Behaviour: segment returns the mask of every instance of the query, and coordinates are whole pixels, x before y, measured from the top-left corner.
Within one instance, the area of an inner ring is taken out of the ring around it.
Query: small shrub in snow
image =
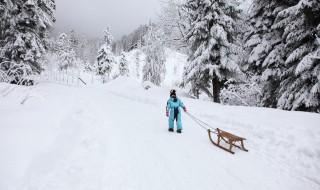
[[[0,64],[0,82],[8,82],[13,84],[24,85],[29,86],[34,84],[34,81],[30,79],[30,78],[33,73],[33,72],[30,66],[26,64],[18,64],[14,62],[2,62],[4,63]]]
[[[153,87],[154,84],[153,83],[149,81],[144,81],[146,82],[142,82],[144,83],[142,84],[144,89],[147,90],[148,90]]]
[[[227,81],[225,85],[225,88],[222,89],[220,97],[223,104],[230,105],[234,105],[253,106],[259,106],[260,104],[262,94],[261,89],[257,81],[253,80],[252,80],[248,82],[236,82],[236,81],[232,79],[228,81]]]

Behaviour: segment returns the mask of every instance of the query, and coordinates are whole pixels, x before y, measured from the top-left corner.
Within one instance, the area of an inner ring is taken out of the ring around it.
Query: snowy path
[[[118,80],[104,86],[95,86],[80,88],[43,84],[31,91],[20,89],[5,97],[0,97],[0,119],[3,123],[0,128],[0,151],[3,155],[0,159],[0,177],[6,181],[0,181],[0,189],[17,190],[68,190],[73,189],[82,190],[99,189],[136,190],[151,189],[160,190],[213,189],[226,190],[235,189],[254,190],[301,189],[316,190],[320,188],[320,148],[315,146],[320,145],[320,127],[320,115],[314,114],[265,109],[222,106],[206,102],[182,98],[191,112],[217,127],[232,131],[248,138],[247,145],[249,152],[236,151],[236,155],[232,155],[213,146],[208,140],[206,132],[197,127],[186,115],[183,119],[185,131],[182,135],[167,132],[167,122],[164,116],[164,108],[167,96],[167,89],[153,89],[145,92],[137,83],[123,80]],[[32,93],[36,95],[22,106],[18,100],[23,100],[27,93]],[[8,87],[4,85],[0,86],[0,90]]]

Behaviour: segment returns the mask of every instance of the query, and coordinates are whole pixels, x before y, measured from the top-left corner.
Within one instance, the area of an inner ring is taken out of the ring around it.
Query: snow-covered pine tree
[[[135,54],[135,58],[136,68],[136,75],[139,80],[140,78],[140,53],[138,50]]]
[[[89,43],[87,38],[83,35],[81,35],[74,30],[72,30],[66,35],[68,35],[72,49],[75,51],[76,55],[76,57],[82,59],[82,60],[86,60],[87,58],[87,54],[86,49],[89,48]]]
[[[236,21],[239,17],[240,12],[237,8],[238,5],[236,0],[223,1],[209,0],[188,0],[183,8],[186,11],[189,25],[187,29],[187,33],[186,37],[190,47],[190,51],[189,62],[186,66],[184,72],[184,85],[191,84],[191,91],[195,96],[199,96],[199,91],[203,92],[211,97],[214,102],[220,102],[220,92],[223,87],[225,82],[229,79],[235,77],[236,74],[241,73],[233,52],[236,46],[237,26]]]
[[[262,105],[268,107],[276,107],[277,103],[278,89],[280,82],[281,74],[284,68],[283,67],[285,54],[284,49],[284,44],[281,38],[281,31],[271,29],[279,12],[287,8],[288,6],[288,1],[284,1],[272,0],[268,1],[262,0],[254,0],[252,4],[249,19],[249,21],[252,27],[251,28],[246,35],[246,41],[245,45],[249,53],[248,60],[244,68],[249,73],[257,76],[261,76],[261,80],[263,89]]]
[[[55,1],[56,0],[37,0],[37,4],[39,9],[39,16],[41,20],[42,20],[44,24],[48,26],[52,26],[56,19],[55,20],[54,12],[56,8]]]
[[[8,58],[6,58],[4,47],[6,44],[6,39],[10,30],[12,27],[10,21],[13,16],[11,12],[12,6],[13,8],[13,2],[12,4],[11,0],[4,0],[0,1],[0,63],[1,63],[8,60]]]
[[[68,36],[67,34],[63,33],[59,36],[56,47],[57,48],[58,64],[59,70],[66,70],[71,67],[73,67],[75,66],[76,56],[75,52],[72,47],[72,42]]]
[[[165,68],[165,64],[164,64],[166,60],[165,57],[165,52],[162,40],[161,39],[161,32],[155,28],[154,24],[150,24],[149,27],[147,34],[145,36],[145,41],[146,45],[144,49],[146,56],[146,62],[143,68],[143,81],[149,81],[156,85],[160,85],[164,77],[165,72],[166,72]]]
[[[281,73],[281,82],[279,88],[279,95],[277,105],[280,109],[320,112],[320,60],[313,57],[314,56],[320,55],[320,47],[315,36],[320,34],[320,4],[319,0],[299,0],[292,4],[287,8],[278,13],[273,29],[282,32],[283,50],[285,54],[285,60],[283,64],[285,68],[284,72]]]
[[[0,29],[1,41],[0,45],[1,50],[0,57],[0,62],[6,62],[15,65],[20,65],[20,67],[28,67],[34,72],[38,73],[41,72],[41,68],[40,59],[45,52],[47,32],[49,28],[55,20],[54,18],[53,11],[55,8],[55,4],[54,0],[40,0],[36,1],[32,0],[2,0],[0,6],[3,12],[1,10],[1,25]]]
[[[71,47],[75,50],[79,47],[80,41],[78,34],[74,31],[76,30],[71,30],[68,34]]]
[[[49,30],[52,26],[56,20],[54,14],[56,7],[55,0],[39,0],[35,1],[35,0],[33,1],[37,2],[39,14],[39,17],[42,22],[46,27],[46,30],[41,34],[40,34],[44,40],[44,43],[45,49],[49,49],[47,41],[49,38]]]
[[[112,44],[113,38],[108,27],[108,29],[104,31],[104,39],[103,44],[100,48],[98,52],[97,61],[97,74],[101,76],[103,80],[104,83],[105,81],[110,79],[110,75],[112,71],[113,65],[114,67],[115,61],[114,55],[112,52]]]
[[[121,56],[119,64],[119,71],[121,76],[129,76],[129,72],[128,61],[124,52],[123,53],[122,51]]]

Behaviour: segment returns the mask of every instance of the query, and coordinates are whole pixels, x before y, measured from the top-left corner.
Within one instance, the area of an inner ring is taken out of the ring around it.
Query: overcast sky
[[[55,29],[60,32],[67,32],[73,29],[81,33],[87,34],[92,37],[101,37],[103,34],[103,30],[108,26],[110,27],[111,31],[115,38],[119,38],[123,35],[131,32],[141,24],[145,24],[149,22],[150,19],[154,20],[159,12],[160,8],[159,0],[56,0],[57,9],[56,14],[57,21],[55,24]]]

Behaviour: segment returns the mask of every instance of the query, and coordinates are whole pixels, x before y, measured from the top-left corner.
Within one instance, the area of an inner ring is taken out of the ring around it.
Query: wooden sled
[[[209,129],[208,128],[208,133],[210,141],[215,145],[220,148],[224,150],[233,154],[236,153],[232,151],[233,146],[234,146],[244,151],[248,152],[248,151],[244,146],[244,145],[243,141],[246,140],[246,139],[232,134],[222,130],[218,128],[217,127],[216,132],[214,132]],[[222,140],[226,143],[229,144],[229,148],[226,148],[220,145],[221,140]],[[212,133],[215,133],[217,136],[217,142],[215,142],[212,138]],[[240,142],[240,146],[235,144],[236,142]]]

